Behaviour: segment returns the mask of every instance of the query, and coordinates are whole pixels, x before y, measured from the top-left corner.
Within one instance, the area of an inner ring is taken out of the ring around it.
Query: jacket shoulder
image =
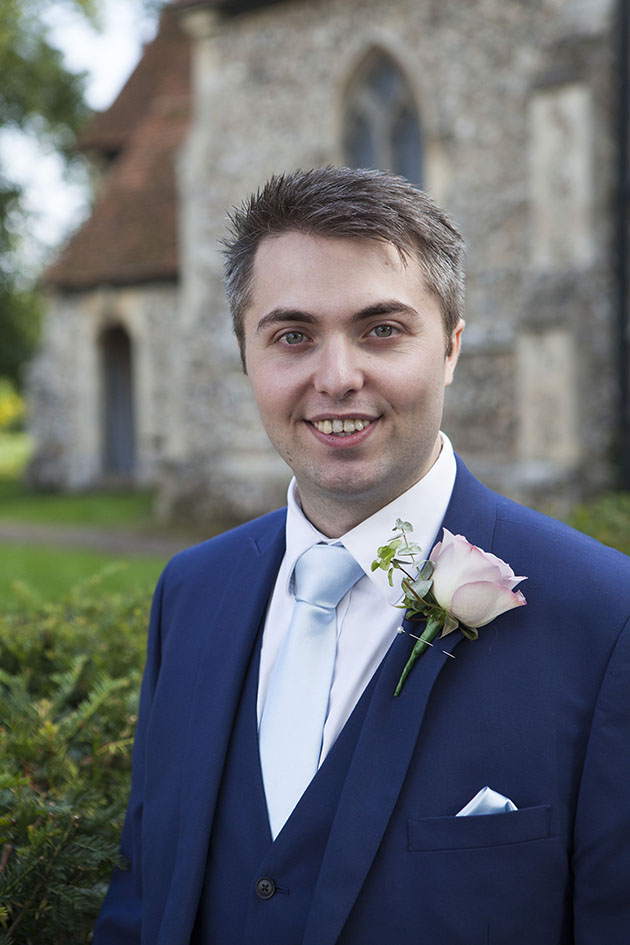
[[[561,522],[498,496],[494,546],[497,554],[509,562],[517,574],[524,574],[528,579],[523,589],[529,602],[533,603],[536,596],[549,615],[555,614],[557,621],[588,624],[594,619],[605,624],[613,634],[630,619],[630,558]]]
[[[458,470],[456,485],[459,517],[468,516],[477,512],[484,520],[491,522],[492,539],[497,548],[494,552],[501,555],[501,549],[507,547],[512,555],[523,551],[531,558],[537,558],[543,562],[559,559],[577,566],[587,565],[590,571],[608,571],[628,577],[630,570],[630,557],[610,547],[556,519],[518,503],[491,490],[476,478],[457,456]]]
[[[284,540],[284,530],[286,519],[286,508],[282,508],[245,523],[212,538],[183,550],[174,556],[167,565],[162,578],[168,578],[169,582],[179,579],[192,580],[196,575],[208,577],[209,570],[221,563],[222,569],[231,565],[250,542],[263,552]]]
[[[485,535],[494,553],[510,564],[516,574],[527,576],[528,580],[523,589],[528,601],[535,587],[549,605],[563,606],[573,613],[583,607],[585,620],[598,609],[630,614],[630,558],[557,520],[493,492],[475,478],[458,458],[457,501],[457,517],[454,524],[465,523],[469,520],[485,523],[483,530],[475,529],[473,533]]]
[[[496,532],[500,536],[508,534],[517,535],[546,558],[560,555],[565,560],[577,561],[583,560],[596,569],[603,568],[627,573],[630,566],[630,558],[617,550],[604,544],[558,520],[519,504],[502,496],[497,496]]]

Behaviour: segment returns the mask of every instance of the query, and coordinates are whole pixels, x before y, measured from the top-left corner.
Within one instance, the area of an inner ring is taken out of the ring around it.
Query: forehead
[[[288,231],[278,236],[264,238],[259,245],[254,262],[250,308],[258,312],[268,308],[315,306],[341,308],[347,306],[354,308],[373,303],[381,298],[397,298],[408,304],[418,301],[418,297],[428,293],[419,264],[414,256],[403,257],[392,243],[376,239],[323,237]]]

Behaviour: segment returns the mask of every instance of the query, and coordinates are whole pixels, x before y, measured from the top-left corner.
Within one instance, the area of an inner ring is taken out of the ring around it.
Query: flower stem
[[[429,617],[424,630],[414,646],[411,654],[404,668],[395,690],[394,694],[395,698],[399,695],[410,672],[415,662],[425,651],[430,646],[432,642],[438,635],[442,627],[442,619],[434,617]]]

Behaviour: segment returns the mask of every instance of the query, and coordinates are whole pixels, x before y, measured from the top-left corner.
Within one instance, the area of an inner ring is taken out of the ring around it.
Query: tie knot
[[[345,547],[338,545],[316,544],[302,555],[295,564],[294,577],[296,599],[330,609],[335,609],[339,602],[363,574],[363,570]]]

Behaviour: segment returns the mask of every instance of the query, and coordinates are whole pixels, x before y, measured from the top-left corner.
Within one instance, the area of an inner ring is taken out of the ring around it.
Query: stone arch
[[[391,55],[380,47],[374,47],[363,55],[351,78],[346,91],[342,119],[342,147],[344,160],[349,166],[385,169],[402,175],[418,186],[423,185],[423,140],[421,119],[414,94],[406,75]]]
[[[136,467],[136,420],[133,347],[131,337],[123,325],[117,323],[104,328],[99,340],[101,369],[102,469],[106,478],[127,481],[133,478]]]

